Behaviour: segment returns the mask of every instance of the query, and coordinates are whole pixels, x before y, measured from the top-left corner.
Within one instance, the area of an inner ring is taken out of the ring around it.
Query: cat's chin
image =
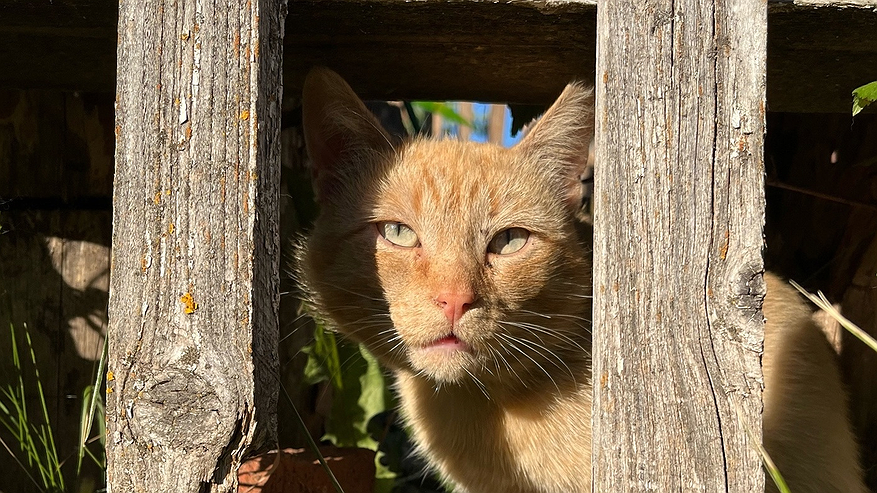
[[[409,348],[409,355],[410,363],[417,372],[439,382],[446,383],[456,383],[471,377],[471,373],[468,368],[475,366],[474,356],[470,347],[464,342],[453,336],[446,336],[424,346]]]

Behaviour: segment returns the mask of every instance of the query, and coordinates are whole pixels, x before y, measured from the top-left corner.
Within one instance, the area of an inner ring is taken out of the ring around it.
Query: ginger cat
[[[591,230],[575,219],[581,202],[581,174],[593,129],[593,96],[579,84],[570,84],[524,139],[511,150],[487,144],[417,139],[394,143],[345,82],[335,72],[319,68],[308,74],[303,93],[303,122],[321,213],[299,256],[299,274],[315,308],[326,322],[350,339],[365,344],[380,361],[395,373],[403,413],[420,451],[457,492],[591,492],[591,404]],[[765,443],[794,492],[864,492],[856,447],[846,416],[846,400],[831,350],[795,293],[776,277],[768,276],[767,320],[764,362]]]

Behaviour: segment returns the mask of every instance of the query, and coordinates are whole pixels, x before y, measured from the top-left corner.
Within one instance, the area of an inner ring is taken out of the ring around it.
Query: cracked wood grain
[[[598,4],[597,77],[597,167],[595,176],[594,375],[595,382],[593,464],[596,491],[670,491],[747,492],[764,490],[760,460],[751,441],[761,438],[761,352],[763,332],[760,304],[764,294],[761,252],[764,211],[763,172],[767,8],[763,1],[747,0],[739,2],[650,0],[642,2],[604,0]]]
[[[187,0],[171,3],[150,0],[120,4],[116,125],[116,169],[113,197],[113,245],[111,266],[107,406],[109,491],[236,491],[236,469],[246,452],[273,445],[276,429],[279,248],[277,206],[279,182],[282,34],[286,3],[281,0],[256,0],[252,2]]]

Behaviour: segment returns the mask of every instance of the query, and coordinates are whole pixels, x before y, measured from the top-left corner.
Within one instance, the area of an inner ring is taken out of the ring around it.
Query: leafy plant
[[[315,332],[315,343],[304,351],[310,356],[305,371],[305,378],[309,385],[325,381],[332,383],[333,395],[331,411],[325,423],[326,432],[323,438],[340,447],[359,447],[377,450],[377,442],[368,434],[368,421],[375,415],[392,407],[392,399],[379,364],[371,354],[361,346],[344,341],[337,341],[333,334],[318,326]]]
[[[853,98],[852,115],[854,116],[861,112],[864,108],[877,101],[877,80],[854,89],[852,93]]]
[[[418,101],[416,102],[412,102],[412,106],[417,109],[419,109],[426,113],[430,113],[439,115],[449,122],[459,125],[472,127],[473,123],[467,120],[456,111],[451,104],[442,102],[434,102]]]
[[[317,325],[314,336],[314,343],[302,350],[309,356],[305,371],[305,382],[311,385],[327,381],[332,385],[333,395],[331,410],[326,420],[324,438],[339,447],[360,447],[379,452],[376,462],[378,479],[391,478],[395,475],[380,462],[379,442],[370,435],[368,425],[373,417],[393,407],[393,399],[382,371],[376,359],[363,346],[336,339],[334,334]]]

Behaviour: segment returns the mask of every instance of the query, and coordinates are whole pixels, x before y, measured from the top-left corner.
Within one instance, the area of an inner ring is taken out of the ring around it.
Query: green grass
[[[0,437],[0,444],[36,488],[43,492],[62,493],[68,491],[68,482],[62,469],[66,461],[59,455],[55,442],[55,429],[52,427],[30,333],[25,323],[23,334],[27,348],[20,348],[14,325],[10,323],[11,358],[15,372],[8,383],[0,385],[0,425],[8,431],[14,441],[8,443]],[[83,390],[83,403],[80,414],[79,445],[76,452],[75,478],[79,477],[84,457],[89,457],[100,469],[105,469],[104,443],[105,439],[104,406],[101,387],[107,357],[106,340],[101,358],[97,363],[93,384]],[[37,410],[28,406],[28,399],[35,396],[38,403]],[[101,446],[96,452],[89,449],[88,445],[97,441]],[[95,438],[88,437],[94,424],[99,428]],[[35,389],[28,388],[25,383],[32,375]]]
[[[106,470],[105,452],[106,424],[104,419],[105,413],[103,398],[103,390],[101,386],[105,372],[108,355],[108,343],[105,335],[104,340],[103,351],[94,375],[93,384],[83,389],[82,404],[80,415],[80,438],[77,451],[76,475],[80,475],[83,458],[87,455],[102,470]],[[96,440],[100,445],[99,453],[95,454],[87,446]],[[95,423],[98,427],[97,435],[93,438],[89,436],[91,429]]]
[[[10,323],[12,362],[17,374],[13,377],[13,381],[0,388],[0,425],[6,428],[15,440],[22,457],[15,453],[9,445],[0,439],[4,448],[8,451],[34,484],[43,491],[62,492],[66,490],[65,480],[61,472],[61,465],[55,444],[54,435],[38,370],[29,331],[24,325],[24,334],[36,384],[36,391],[40,406],[34,419],[29,412],[27,405],[27,391],[24,381],[25,372],[17,342],[14,326]]]

